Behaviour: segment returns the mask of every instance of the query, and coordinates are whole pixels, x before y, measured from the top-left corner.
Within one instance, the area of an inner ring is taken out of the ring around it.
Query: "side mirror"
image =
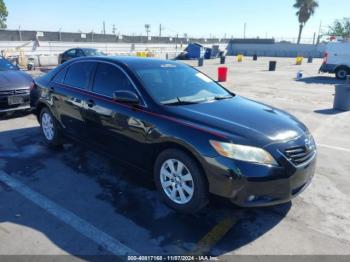
[[[115,91],[113,94],[113,99],[114,101],[126,103],[131,104],[139,104],[140,100],[138,96],[133,92],[129,91]]]

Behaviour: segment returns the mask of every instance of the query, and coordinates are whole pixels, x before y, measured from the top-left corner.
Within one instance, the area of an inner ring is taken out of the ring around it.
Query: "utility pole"
[[[161,23],[159,26],[159,37],[162,37],[162,31],[164,30],[164,26],[163,28]]]
[[[103,21],[103,34],[105,35],[106,34],[105,21]]]
[[[21,26],[19,26],[19,38],[21,42],[22,40],[22,35],[21,30]]]
[[[319,30],[318,32],[317,43],[316,42],[317,46],[320,42],[321,37],[322,25],[322,21],[320,21]]]
[[[246,35],[247,23],[244,23],[244,40],[246,37]]]
[[[61,32],[62,28],[59,28],[59,41],[63,41],[62,40]]]

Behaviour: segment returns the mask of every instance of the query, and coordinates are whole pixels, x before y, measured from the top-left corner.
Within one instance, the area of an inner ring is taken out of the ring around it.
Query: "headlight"
[[[279,166],[275,159],[271,155],[271,154],[264,150],[260,148],[242,145],[236,145],[236,144],[220,142],[211,140],[210,143],[217,152],[219,154],[222,156],[233,159],[243,161],[263,164],[270,165]]]

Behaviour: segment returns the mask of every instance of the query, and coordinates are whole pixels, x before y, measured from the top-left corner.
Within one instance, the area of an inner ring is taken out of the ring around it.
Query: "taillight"
[[[328,53],[326,52],[325,51],[324,56],[323,62],[325,65],[328,61]]]
[[[34,82],[31,82],[29,89],[31,92],[33,90],[35,86]]]

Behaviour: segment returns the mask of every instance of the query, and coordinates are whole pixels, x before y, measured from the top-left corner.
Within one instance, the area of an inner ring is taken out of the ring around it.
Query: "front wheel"
[[[164,202],[174,210],[185,213],[194,213],[205,207],[208,202],[208,190],[205,176],[194,159],[182,151],[175,149],[170,149],[161,153],[158,157],[155,164],[154,175],[157,188]]]
[[[336,74],[336,78],[342,80],[346,80],[347,76],[348,75],[350,74],[350,70],[348,68],[344,67],[342,67],[338,68],[335,72]]]
[[[40,123],[42,132],[46,143],[51,147],[57,147],[61,145],[62,145],[61,138],[61,136],[57,121],[56,120],[53,115],[47,107],[43,108],[40,114]]]

